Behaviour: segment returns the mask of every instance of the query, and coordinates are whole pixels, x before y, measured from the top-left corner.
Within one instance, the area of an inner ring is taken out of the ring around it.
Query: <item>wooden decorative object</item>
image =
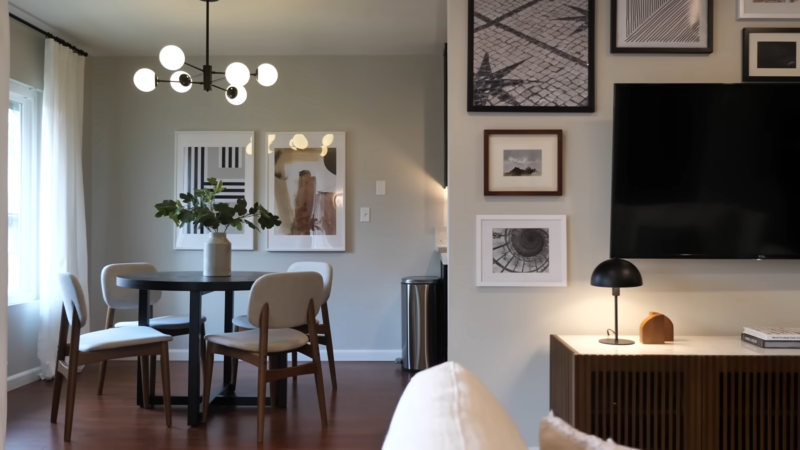
[[[641,322],[640,327],[640,342],[643,344],[663,344],[666,342],[674,340],[674,326],[671,320],[665,315],[655,312],[650,312],[650,315]]]

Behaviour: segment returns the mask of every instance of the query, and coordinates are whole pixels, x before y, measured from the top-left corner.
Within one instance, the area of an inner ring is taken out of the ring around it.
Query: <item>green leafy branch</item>
[[[179,195],[180,200],[166,200],[155,205],[157,211],[155,218],[168,217],[179,227],[191,224],[200,226],[212,232],[218,232],[223,227],[222,232],[227,232],[229,226],[241,231],[245,225],[256,231],[263,229],[269,229],[282,224],[278,216],[274,215],[257,202],[252,207],[248,208],[246,200],[238,199],[235,204],[231,204],[223,202],[215,203],[215,197],[226,190],[222,181],[214,178],[208,178],[208,184],[212,185],[213,189],[197,189],[192,193],[184,193]]]

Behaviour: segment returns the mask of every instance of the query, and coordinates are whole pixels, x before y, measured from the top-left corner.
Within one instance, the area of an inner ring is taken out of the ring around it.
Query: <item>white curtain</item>
[[[85,58],[48,38],[45,45],[45,60],[41,150],[40,203],[40,327],[38,343],[38,354],[41,364],[41,379],[51,379],[55,373],[56,350],[62,303],[56,280],[59,273],[68,272],[76,276],[84,289],[84,293],[88,293],[88,260],[82,164],[82,145],[84,70]]]
[[[0,283],[0,325],[0,449],[5,448],[7,420],[7,389],[8,337],[7,316],[8,312],[7,285],[8,269],[7,265],[8,221],[4,219],[0,229]],[[0,127],[0,174],[4,174],[3,179],[7,180],[8,144],[7,134],[9,89],[9,72],[10,62],[8,8],[7,0],[0,0],[0,44],[0,98],[0,112],[2,123]],[[0,215],[7,216],[8,187],[6,180],[0,184]]]

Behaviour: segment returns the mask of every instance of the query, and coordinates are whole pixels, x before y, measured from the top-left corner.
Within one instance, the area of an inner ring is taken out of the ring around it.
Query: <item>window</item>
[[[39,103],[39,94],[35,89],[12,81],[9,97],[8,124],[8,288],[9,305],[38,299],[38,222],[37,218],[38,188],[39,130],[40,126]]]

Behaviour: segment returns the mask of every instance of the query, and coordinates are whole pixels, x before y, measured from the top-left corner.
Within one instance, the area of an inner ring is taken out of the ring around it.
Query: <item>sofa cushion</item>
[[[540,450],[635,450],[628,447],[621,446],[614,443],[611,439],[605,441],[598,437],[583,433],[574,428],[566,422],[554,415],[551,410],[550,414],[541,421],[539,437]]]
[[[488,389],[476,376],[457,363],[447,362],[416,374],[404,391],[392,419],[389,431],[383,445],[384,450],[480,450],[484,449],[529,450],[527,446],[507,413]]]

